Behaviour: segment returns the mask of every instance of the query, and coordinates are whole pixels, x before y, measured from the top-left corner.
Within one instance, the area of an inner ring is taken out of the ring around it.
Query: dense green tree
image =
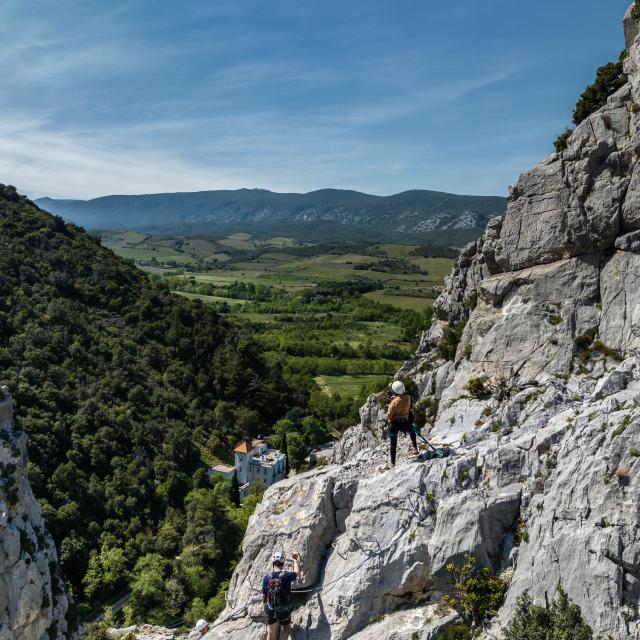
[[[159,554],[147,554],[138,560],[133,570],[133,580],[131,584],[131,597],[125,608],[125,624],[129,625],[142,619],[152,624],[161,624],[167,620],[167,613],[166,606],[167,596],[165,580],[169,570],[170,563]]]
[[[282,434],[287,434],[295,430],[295,425],[291,420],[287,419],[281,419],[275,423],[273,429],[274,433],[278,436],[282,436]]]
[[[171,507],[167,509],[165,517],[158,529],[156,541],[156,548],[164,557],[172,557],[178,554],[182,541],[186,527],[186,517],[183,511],[179,509]]]
[[[330,435],[326,427],[319,419],[314,416],[307,416],[302,420],[301,424],[305,440],[312,446],[316,446],[322,444],[328,440]]]
[[[171,577],[166,580],[165,584],[164,607],[163,605],[164,613],[169,619],[175,619],[179,618],[189,600],[183,585],[177,578]]]
[[[225,571],[229,558],[233,557],[236,547],[239,542],[238,537],[227,515],[228,487],[225,487],[227,501],[215,490],[198,489],[191,492],[186,499],[187,524],[183,540],[183,550],[181,554],[180,567],[188,593],[194,597],[203,597],[215,590],[216,584]]]
[[[251,496],[259,501],[262,497],[266,489],[266,485],[262,479],[258,478],[251,483],[250,494]]]
[[[296,432],[292,432],[287,435],[287,453],[290,466],[299,472],[304,463],[307,450],[303,436]]]
[[[590,115],[606,104],[607,99],[627,82],[627,77],[623,69],[623,61],[626,56],[626,52],[621,53],[619,61],[615,63],[609,63],[599,68],[597,71],[595,80],[584,90],[577,103],[573,115],[573,120],[574,124],[578,125]]]
[[[108,548],[103,546],[100,552],[91,557],[87,573],[83,580],[86,596],[92,598],[102,593],[109,593],[123,587],[128,576],[127,563],[124,552],[121,548]]]

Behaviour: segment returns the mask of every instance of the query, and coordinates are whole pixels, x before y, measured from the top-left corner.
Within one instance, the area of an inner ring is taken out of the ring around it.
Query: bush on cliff
[[[445,360],[454,361],[459,343],[467,321],[461,321],[452,327],[448,325],[444,327],[443,333],[443,337],[438,345],[437,350],[439,357]]]
[[[618,62],[605,64],[597,70],[595,80],[586,87],[577,102],[573,114],[573,124],[578,125],[588,117],[606,104],[608,98],[627,82],[627,76],[624,72],[623,63],[628,54],[626,50],[620,54]],[[567,128],[565,132],[559,135],[554,142],[555,151],[559,153],[566,150],[569,137],[573,134],[573,129]],[[640,0],[636,0],[636,11],[640,10],[638,4]]]
[[[505,633],[505,640],[592,640],[594,636],[592,630],[582,617],[580,607],[569,600],[565,592],[560,587],[552,603],[549,607],[534,605],[528,593],[524,593],[519,599],[514,617]]]
[[[487,567],[477,568],[475,557],[466,554],[464,565],[460,566],[453,563],[449,564],[446,568],[454,579],[455,595],[445,597],[446,603],[459,612],[464,622],[474,629],[496,613],[502,604],[508,585],[501,576],[494,576]]]
[[[568,149],[568,141],[573,132],[573,129],[568,128],[563,133],[558,136],[554,142],[554,147],[556,152],[559,153]]]
[[[573,120],[574,124],[578,125],[590,115],[606,104],[607,99],[627,82],[627,77],[623,69],[623,63],[626,56],[626,51],[621,53],[618,62],[614,63],[609,63],[599,68],[597,71],[595,80],[584,90],[577,103],[573,115]]]
[[[447,627],[436,636],[435,640],[472,640],[474,636],[473,632],[468,626],[461,624],[454,624]]]

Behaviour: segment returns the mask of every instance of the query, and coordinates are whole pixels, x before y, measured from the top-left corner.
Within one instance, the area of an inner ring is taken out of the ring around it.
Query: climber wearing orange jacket
[[[389,430],[390,448],[390,454],[391,466],[395,465],[398,433],[401,432],[409,434],[411,439],[415,455],[419,455],[417,444],[416,432],[413,426],[411,417],[412,409],[412,400],[410,394],[406,393],[405,385],[400,381],[395,381],[392,385],[392,391],[395,396],[391,401],[387,410],[387,418],[390,424]]]

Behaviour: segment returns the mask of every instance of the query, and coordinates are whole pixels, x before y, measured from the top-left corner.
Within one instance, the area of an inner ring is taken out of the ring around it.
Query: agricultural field
[[[452,266],[451,251],[420,246],[357,242],[305,245],[283,237],[259,240],[242,233],[220,238],[202,237],[166,237],[122,232],[104,234],[103,244],[147,270],[152,279],[162,281],[177,294],[210,304],[250,330],[268,358],[281,366],[285,375],[306,377],[310,389],[316,389],[334,402],[350,404],[345,412],[355,418],[355,410],[366,394],[389,383],[393,374],[415,349],[419,335],[429,322],[431,306]]]
[[[225,298],[226,297],[208,295],[190,292],[180,291],[175,291],[175,293],[184,297],[191,299],[196,299],[208,304],[223,303],[231,305],[242,305],[247,304],[248,300]]]

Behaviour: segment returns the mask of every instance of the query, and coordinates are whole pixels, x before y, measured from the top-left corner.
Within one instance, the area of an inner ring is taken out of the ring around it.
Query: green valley
[[[124,257],[131,258],[149,273],[152,280],[185,297],[199,299],[252,331],[270,362],[290,375],[304,378],[304,386],[313,391],[322,390],[336,406],[335,428],[343,428],[357,417],[357,410],[367,393],[384,386],[402,363],[412,355],[420,331],[429,323],[431,305],[451,267],[453,251],[445,248],[385,243],[349,242],[317,244],[301,244],[289,238],[254,239],[247,233],[218,238],[200,237],[166,237],[127,232],[108,232],[103,235],[102,242]]]

